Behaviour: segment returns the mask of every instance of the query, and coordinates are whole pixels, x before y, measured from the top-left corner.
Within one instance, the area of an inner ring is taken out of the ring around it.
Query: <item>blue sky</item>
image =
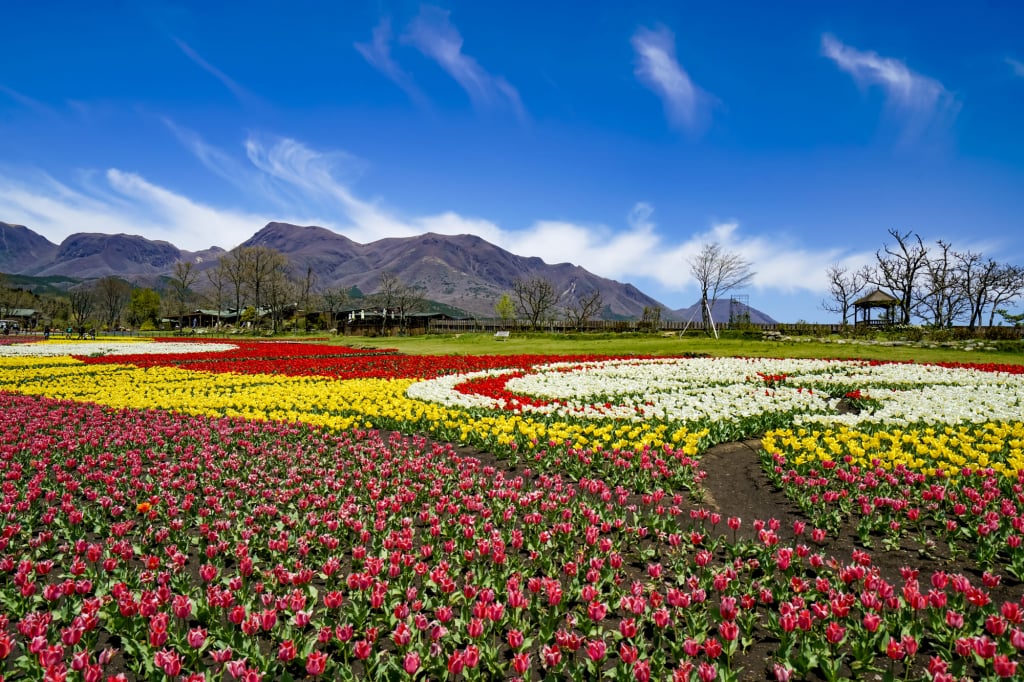
[[[698,297],[686,263],[704,242],[715,241],[751,260],[756,276],[745,293],[752,305],[783,321],[835,321],[821,309],[829,264],[868,264],[895,228],[1018,265],[1024,263],[1024,3],[996,0],[984,2],[477,2],[97,2],[9,3],[3,10],[5,43],[0,59],[0,221],[23,224],[58,243],[73,232],[131,233],[169,241],[182,248],[233,247],[272,220],[327,226],[359,242],[428,232],[476,234],[517,254],[578,264],[599,275],[632,283],[673,309],[689,305]]]

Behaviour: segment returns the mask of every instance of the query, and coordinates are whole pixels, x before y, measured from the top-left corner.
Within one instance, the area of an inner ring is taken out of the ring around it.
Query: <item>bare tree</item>
[[[988,326],[993,326],[997,309],[1004,305],[1024,297],[1024,267],[1010,265],[1003,265],[997,270],[995,280],[989,290],[988,303],[990,310]]]
[[[65,327],[70,317],[70,306],[69,299],[64,296],[49,294],[45,294],[41,296],[40,305],[45,318],[55,325],[58,321]]]
[[[261,285],[265,306],[270,314],[272,328],[271,333],[276,334],[281,327],[286,313],[290,309],[294,309],[296,299],[297,285],[289,276],[286,257],[278,253],[280,259],[273,259],[268,263],[264,278]]]
[[[173,274],[169,281],[171,297],[174,314],[181,322],[183,328],[185,325],[184,317],[191,309],[194,299],[194,293],[192,288],[198,277],[198,273],[193,262],[182,260],[175,263]]]
[[[578,297],[576,301],[566,306],[565,311],[565,318],[567,323],[572,327],[578,331],[582,330],[591,318],[595,317],[601,310],[603,306],[603,298],[599,290],[595,289],[587,293],[583,294]]]
[[[555,309],[558,299],[554,286],[549,280],[539,276],[528,280],[516,280],[513,284],[513,293],[518,313],[529,321],[530,327],[535,330],[540,328],[544,321],[550,318]]]
[[[272,293],[276,296],[282,292],[283,284],[281,280],[288,266],[287,258],[277,250],[262,246],[253,247],[242,247],[246,250],[242,258],[244,263],[245,285],[252,294],[256,315],[254,327],[254,332],[259,327],[260,309],[270,303],[266,300],[268,292],[267,286],[273,287]],[[277,319],[271,310],[274,331],[276,331]]]
[[[397,319],[400,331],[405,331],[407,327],[408,316],[425,308],[426,301],[422,287],[403,283],[395,274],[387,272],[382,272],[380,282],[380,288],[370,298],[374,305],[382,309],[381,333],[385,333],[388,326]],[[389,324],[388,315],[392,316]]]
[[[980,324],[988,296],[988,290],[999,264],[991,259],[985,260],[982,254],[975,252],[957,253],[958,269],[961,275],[960,286],[966,299],[968,326],[973,329]]]
[[[113,330],[125,308],[131,299],[132,289],[131,284],[113,276],[107,276],[97,280],[94,286],[95,300],[104,323],[108,330]]]
[[[662,315],[662,308],[659,306],[644,306],[640,323],[640,329],[653,333],[659,329]]]
[[[380,334],[386,333],[388,323],[387,316],[389,311],[393,314],[402,284],[397,276],[392,273],[386,271],[381,273],[380,278],[380,285],[377,291],[370,296],[371,303],[381,309],[382,314]]]
[[[724,249],[719,243],[705,243],[698,254],[689,260],[690,271],[701,291],[701,310],[704,329],[708,330],[712,328],[711,311],[721,294],[744,287],[751,281],[755,274],[751,269],[751,263],[738,254]]]
[[[246,301],[247,272],[249,268],[248,259],[249,249],[240,245],[221,258],[216,268],[221,271],[224,279],[229,284],[229,290],[233,295],[235,313],[240,321],[243,308]]]
[[[829,290],[830,298],[822,301],[821,307],[823,311],[840,314],[843,326],[848,324],[855,300],[860,296],[867,284],[868,278],[868,269],[864,268],[851,272],[848,267],[834,263],[828,267],[826,273],[829,280]]]
[[[887,245],[881,250],[876,252],[877,266],[871,272],[870,283],[887,290],[899,299],[899,319],[894,321],[900,324],[909,324],[914,303],[915,288],[927,265],[928,253],[920,237],[911,232],[901,233],[891,228],[888,232],[896,241],[896,245],[892,247]]]
[[[961,286],[966,303],[966,311],[968,315],[968,325],[972,330],[983,323],[985,310],[989,309],[988,325],[993,325],[997,308],[1024,295],[1024,268],[1007,264],[1001,264],[991,259],[985,260],[981,254],[969,252],[958,255],[961,275]]]
[[[69,292],[70,313],[73,321],[76,326],[84,327],[92,314],[95,306],[95,299],[94,292],[89,287],[80,287]]]
[[[16,307],[13,303],[13,299],[14,291],[8,285],[8,278],[2,273],[0,273],[0,318],[6,318],[12,309]]]
[[[317,276],[312,266],[306,263],[304,275],[298,282],[298,303],[303,311],[303,323],[304,331],[309,331],[308,319],[314,290],[316,286]]]
[[[229,281],[226,267],[222,267],[223,260],[218,265],[205,271],[207,282],[205,294],[205,298],[216,311],[216,325],[219,329],[221,325],[221,314],[224,308]]]
[[[339,287],[337,288],[328,288],[323,290],[320,295],[329,314],[328,329],[335,328],[337,315],[341,307],[345,305],[350,299],[349,290]]]
[[[966,298],[961,282],[962,275],[957,267],[958,255],[946,241],[938,240],[936,254],[926,259],[923,273],[915,290],[915,302],[913,308],[917,315],[933,326],[938,327],[947,327],[952,325],[953,321],[963,313],[966,305]]]

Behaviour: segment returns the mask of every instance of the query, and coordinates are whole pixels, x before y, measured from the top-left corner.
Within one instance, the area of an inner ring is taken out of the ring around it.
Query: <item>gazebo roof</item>
[[[859,307],[885,307],[898,304],[900,300],[884,292],[879,289],[875,289],[874,291],[853,302],[853,305]]]

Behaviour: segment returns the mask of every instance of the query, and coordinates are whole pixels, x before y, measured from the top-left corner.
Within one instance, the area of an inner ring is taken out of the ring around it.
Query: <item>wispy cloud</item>
[[[448,11],[428,5],[422,7],[420,13],[409,25],[405,39],[426,56],[436,61],[467,93],[474,105],[483,109],[503,109],[513,111],[522,121],[527,116],[517,90],[504,77],[491,75],[472,57],[462,52],[463,38],[450,20]]]
[[[247,157],[252,164],[280,187],[298,192],[306,201],[305,206],[313,205],[342,213],[349,220],[345,225],[334,225],[355,241],[371,241],[387,236],[403,237],[418,233],[414,228],[394,216],[387,210],[360,198],[338,176],[339,172],[345,172],[345,164],[355,160],[350,155],[343,153],[327,153],[316,151],[293,139],[280,138],[267,142],[251,136],[245,143]]]
[[[20,92],[1,84],[0,85],[0,92],[21,106],[48,117],[55,117],[58,115],[51,108],[39,101]]]
[[[426,107],[428,100],[416,85],[412,78],[393,58],[391,54],[392,34],[390,19],[384,17],[373,31],[372,43],[355,43],[354,47],[365,58],[367,62],[400,87],[418,107]]]
[[[210,172],[251,196],[255,195],[262,199],[268,200],[282,210],[288,210],[295,204],[291,197],[283,196],[268,178],[250,164],[209,143],[194,131],[180,125],[169,118],[163,116],[162,121],[184,147]]]
[[[656,93],[662,100],[667,118],[673,126],[692,132],[698,131],[705,123],[710,97],[695,85],[676,58],[675,38],[672,32],[662,25],[654,29],[641,28],[634,33],[631,40],[635,55],[635,74],[641,83]]]
[[[222,71],[207,61],[193,49],[190,45],[176,37],[172,37],[172,39],[182,52],[192,61],[201,68],[211,74],[225,86],[235,97],[240,102],[244,104],[250,103],[255,99],[250,92]]]
[[[1008,57],[1007,57],[1005,61],[1011,68],[1014,74],[1018,77],[1024,78],[1024,62]]]
[[[873,51],[860,51],[843,43],[829,33],[822,36],[822,54],[835,62],[840,69],[850,74],[860,88],[879,86],[885,93],[887,106],[902,126],[904,142],[913,142],[930,129],[947,126],[958,113],[959,105],[954,96],[937,80],[914,72],[898,59],[882,57]]]
[[[367,200],[354,187],[365,163],[344,152],[320,151],[292,138],[250,136],[245,142],[241,159],[204,142],[198,135],[167,123],[179,140],[211,172],[264,199],[270,191],[283,206],[267,212],[241,211],[205,204],[153,182],[141,175],[113,168],[83,176],[74,187],[31,169],[0,167],[0,215],[6,220],[24,224],[57,242],[74,232],[127,233],[165,240],[191,251],[217,245],[228,249],[244,241],[270,220],[322,225],[361,243],[433,232],[443,234],[475,234],[517,255],[542,257],[547,263],[571,262],[605,278],[657,285],[668,292],[685,292],[693,287],[687,263],[707,241],[714,241],[752,261],[756,274],[753,287],[777,291],[823,293],[828,288],[820,263],[837,262],[844,255],[837,249],[813,251],[777,238],[743,236],[736,221],[718,221],[679,240],[665,235],[654,219],[654,207],[638,201],[619,224],[612,225],[541,219],[521,227],[503,226],[482,217],[464,215],[453,209],[430,215],[409,215],[379,199]]]

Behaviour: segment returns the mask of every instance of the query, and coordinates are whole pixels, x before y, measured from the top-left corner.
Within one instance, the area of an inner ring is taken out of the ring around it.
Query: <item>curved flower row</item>
[[[0,389],[39,397],[0,396],[2,494],[0,548],[0,674],[35,679],[75,671],[87,680],[117,667],[135,678],[238,678],[355,677],[406,679],[508,678],[735,679],[757,640],[771,649],[775,679],[871,677],[888,665],[889,675],[940,680],[1014,677],[1024,643],[1024,470],[1021,466],[1020,373],[1012,367],[948,366],[827,361],[670,359],[423,358],[379,379],[343,379],[384,358],[350,357],[325,346],[294,351],[268,344],[232,350],[229,360],[145,357],[110,357],[0,358]],[[686,490],[702,477],[693,456],[715,440],[765,433],[765,468],[810,519],[783,529],[777,520],[726,519],[688,505]],[[882,571],[867,550],[831,556],[828,538],[853,524],[861,547],[910,552],[931,565],[969,553],[984,573]],[[529,464],[531,472],[512,475],[421,439],[384,441],[369,427],[398,429],[469,443]],[[54,402],[53,397],[104,404],[117,410]],[[100,649],[116,636],[123,650]]]
[[[181,354],[222,353],[232,350],[235,346],[221,342],[202,343],[198,342],[174,342],[156,343],[140,340],[84,340],[80,341],[68,340],[49,340],[30,343],[20,343],[4,346],[2,357],[49,357],[78,355],[84,353],[99,357],[112,355],[121,357],[126,362],[134,358],[159,355],[166,358],[168,354]]]
[[[76,673],[84,679],[332,679],[527,679],[531,678],[729,680],[764,664],[747,653],[754,641],[772,642],[775,679],[838,678],[848,669],[869,676],[888,661],[898,676],[1012,678],[1024,644],[1024,605],[1007,597],[997,576],[938,572],[926,578],[909,567],[896,576],[882,574],[866,551],[833,558],[823,550],[824,531],[683,510],[684,498],[661,491],[637,499],[597,478],[573,482],[555,474],[530,478],[483,465],[448,446],[360,431],[334,433],[301,425],[178,416],[160,410],[129,411],[0,394],[0,428],[13,444],[0,451],[6,482],[0,504],[6,515],[0,541],[0,670],[12,679],[62,678]],[[726,540],[751,526],[747,540]]]
[[[688,422],[704,420],[734,420],[769,412],[806,415],[796,420],[829,423],[913,423],[927,420],[941,423],[1020,418],[1024,386],[1019,374],[929,365],[829,360],[737,358],[668,358],[615,360],[583,363],[551,363],[525,372],[517,369],[494,370],[462,376],[447,376],[418,383],[409,389],[409,396],[453,406],[482,407],[575,417],[624,419],[643,421],[654,419]],[[852,389],[870,393],[876,403],[870,411],[839,414],[835,408]],[[467,383],[483,377],[507,377],[507,381],[491,384],[506,395],[459,390]]]

